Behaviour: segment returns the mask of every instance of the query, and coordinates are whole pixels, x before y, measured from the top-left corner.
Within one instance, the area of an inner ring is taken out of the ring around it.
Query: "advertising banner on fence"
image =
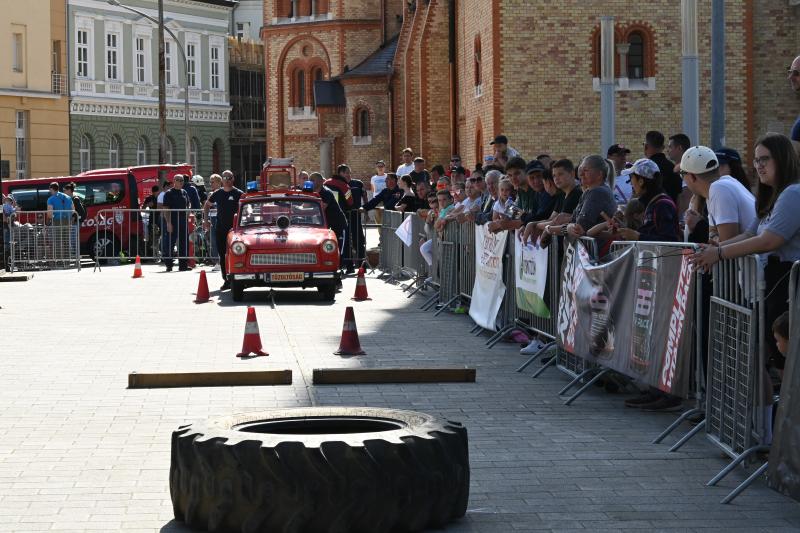
[[[524,229],[519,229],[515,235],[515,257],[516,297],[517,307],[543,318],[550,318],[551,313],[544,300],[548,271],[548,250],[540,247],[538,241],[534,243],[523,244],[521,238]]]
[[[480,326],[488,330],[496,331],[496,320],[506,289],[503,279],[503,257],[507,240],[508,232],[491,233],[486,229],[486,225],[475,225],[475,278],[469,312],[470,317]]]
[[[582,245],[570,245],[565,253],[560,302],[558,312],[557,340],[560,346],[569,352],[631,377],[673,395],[684,396],[688,393],[689,375],[694,338],[692,325],[694,312],[694,275],[688,261],[690,250],[654,244],[636,243],[612,255],[611,261],[598,265],[592,265]]]

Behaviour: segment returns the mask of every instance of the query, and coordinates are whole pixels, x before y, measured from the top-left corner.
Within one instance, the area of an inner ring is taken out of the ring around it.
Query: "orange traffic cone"
[[[357,278],[357,282],[354,296],[351,300],[360,301],[371,300],[368,295],[365,279],[365,270],[363,266],[359,268]]]
[[[248,307],[242,351],[235,356],[240,357],[248,357],[251,353],[255,356],[268,356],[268,353],[263,352],[255,311],[254,307]]]
[[[141,260],[139,255],[137,255],[135,259],[135,265],[134,272],[132,278],[136,279],[137,278],[142,278],[143,276],[141,264]]]
[[[346,310],[339,350],[333,353],[336,355],[365,355],[365,352],[361,349],[354,314],[353,307],[347,306]]]
[[[205,270],[201,270],[200,275],[198,287],[196,295],[195,303],[205,303],[209,301],[209,290]]]

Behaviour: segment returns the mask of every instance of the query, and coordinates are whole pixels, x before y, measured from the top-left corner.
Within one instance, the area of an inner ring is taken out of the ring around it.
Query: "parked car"
[[[22,223],[42,222],[24,214],[31,211],[46,211],[49,194],[49,184],[55,181],[61,186],[72,181],[76,184],[75,195],[82,199],[87,211],[87,218],[80,223],[80,243],[82,253],[94,256],[97,250],[102,256],[111,257],[122,251],[139,250],[144,232],[140,217],[109,216],[113,209],[138,209],[149,194],[153,185],[160,185],[177,174],[192,175],[192,166],[182,165],[153,165],[92,170],[73,176],[46,178],[36,178],[2,181],[3,194],[12,194],[21,210],[17,219]],[[97,225],[114,228],[111,231],[97,231]]]
[[[339,247],[334,232],[328,228],[321,200],[318,194],[285,189],[266,191],[244,195],[240,201],[239,210],[227,239],[226,265],[234,301],[242,301],[245,288],[256,286],[269,287],[316,287],[326,301],[334,301],[339,281]]]

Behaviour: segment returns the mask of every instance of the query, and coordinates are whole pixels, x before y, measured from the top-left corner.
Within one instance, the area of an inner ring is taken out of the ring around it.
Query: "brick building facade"
[[[472,167],[492,150],[489,143],[496,134],[507,134],[513,146],[529,159],[542,152],[574,158],[600,150],[599,20],[602,15],[615,16],[616,139],[640,154],[644,131],[657,128],[667,134],[681,131],[681,2],[660,0],[644,3],[625,0],[566,0],[557,7],[537,0],[431,0],[370,2],[331,0],[314,4],[328,8],[326,13],[284,19],[266,2],[263,36],[267,47],[269,154],[295,155],[301,168],[318,169],[347,160],[358,175],[368,175],[375,159],[386,159],[396,166],[403,146],[411,146],[431,163],[446,162],[455,151]],[[800,109],[800,102],[785,80],[787,66],[800,51],[800,6],[789,0],[731,0],[726,3],[727,49],[726,76],[726,143],[749,156],[756,137],[767,130],[787,132]],[[710,142],[711,2],[697,2],[700,75],[700,139],[692,142]],[[299,101],[297,91],[296,65],[302,65],[307,99]],[[323,90],[320,106],[315,109],[313,85],[324,87],[333,83],[342,86]],[[313,71],[316,64],[323,69],[322,75]],[[394,48],[391,61],[385,55]]]

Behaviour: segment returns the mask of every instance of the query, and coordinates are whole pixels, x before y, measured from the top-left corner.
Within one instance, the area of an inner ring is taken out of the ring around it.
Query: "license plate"
[[[302,281],[306,278],[303,272],[295,272],[293,273],[274,273],[270,274],[271,281],[275,282],[298,281]]]

